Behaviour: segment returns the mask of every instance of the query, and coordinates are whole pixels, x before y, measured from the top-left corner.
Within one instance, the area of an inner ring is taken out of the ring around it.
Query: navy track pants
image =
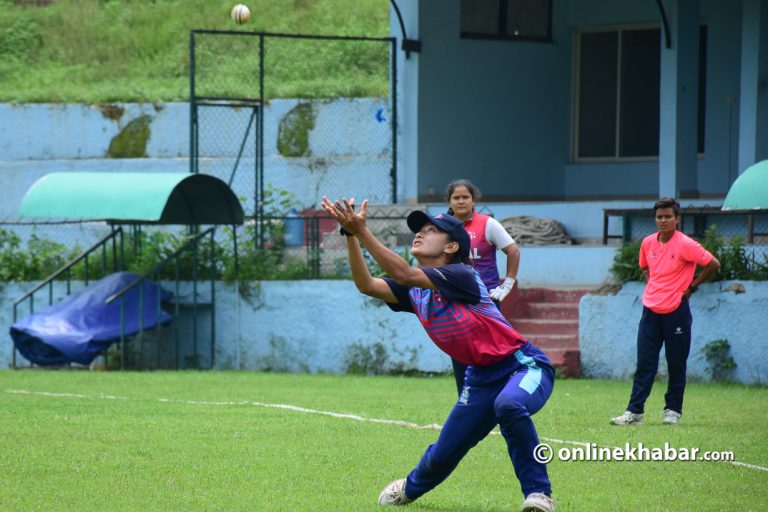
[[[637,347],[637,365],[633,383],[633,388],[627,410],[634,413],[643,413],[645,402],[650,394],[658,368],[660,349],[664,345],[669,377],[667,392],[665,396],[665,408],[682,413],[684,391],[686,386],[687,360],[690,351],[692,318],[688,301],[684,298],[679,307],[673,312],[666,314],[658,314],[644,306],[638,330]]]
[[[544,353],[527,342],[522,348],[500,363],[488,367],[468,366],[466,373],[465,385],[460,397],[448,417],[436,442],[428,447],[414,470],[408,475],[405,490],[407,496],[412,499],[418,498],[438,485],[448,477],[468,451],[489,434],[494,427],[498,424],[507,444],[507,449],[524,496],[534,492],[551,493],[551,486],[545,464],[538,463],[533,457],[533,451],[540,441],[530,416],[542,408],[551,394],[554,386],[554,369]]]

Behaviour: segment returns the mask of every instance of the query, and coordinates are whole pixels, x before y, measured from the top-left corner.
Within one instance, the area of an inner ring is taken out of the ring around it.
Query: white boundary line
[[[158,398],[157,401],[163,403],[173,403],[193,405],[224,406],[238,406],[247,405],[285,410],[308,414],[315,414],[363,422],[401,426],[416,429],[441,430],[442,426],[435,423],[423,425],[407,421],[369,418],[357,415],[312,409],[286,404],[281,404],[250,401],[205,401]],[[11,394],[41,396],[45,397],[62,398],[96,399],[113,400],[138,400],[128,397],[101,394],[97,395],[90,395],[23,390],[5,390]],[[555,439],[557,438],[539,437],[544,441],[561,444],[568,444],[587,447],[595,446],[595,443]],[[737,461],[722,460],[717,462],[724,462],[736,466],[755,470],[768,472],[768,467],[761,466]],[[501,435],[495,429],[491,434]]]

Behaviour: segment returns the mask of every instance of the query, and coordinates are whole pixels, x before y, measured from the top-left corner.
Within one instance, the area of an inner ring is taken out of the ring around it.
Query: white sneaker
[[[394,505],[394,506],[407,504],[413,501],[405,495],[405,489],[406,479],[401,479],[392,482],[383,489],[380,494],[378,500],[378,505],[383,506],[389,506]]]
[[[680,422],[681,415],[682,414],[670,409],[665,409],[663,412],[663,423],[670,425],[678,425]]]
[[[554,512],[555,509],[553,501],[550,496],[543,493],[532,493],[526,497],[522,507],[522,512]]]
[[[610,423],[614,425],[639,425],[644,423],[644,418],[642,414],[633,413],[629,411],[625,411],[621,416],[615,417],[610,420]]]

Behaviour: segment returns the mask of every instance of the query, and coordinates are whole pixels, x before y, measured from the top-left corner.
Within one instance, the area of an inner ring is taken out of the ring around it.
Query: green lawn
[[[230,18],[230,10],[237,2],[233,0],[55,0],[47,6],[33,6],[34,2],[0,1],[0,102],[71,102],[94,103],[125,101],[189,101],[189,52],[190,30],[197,29],[256,32],[382,37],[389,36],[389,1],[383,0],[245,0],[252,12],[252,22],[237,26]],[[266,93],[268,97],[320,97],[385,95],[388,91],[388,45],[291,43],[279,44],[273,40],[265,49],[271,58],[265,59]],[[236,87],[242,98],[244,83],[258,83],[257,40],[232,37],[228,46],[200,45],[199,52],[214,52],[213,59],[199,59],[200,72],[210,71],[223,81],[221,88]],[[248,48],[240,48],[245,40],[253,41]]]
[[[150,373],[21,370],[0,372],[0,476],[0,510],[281,510],[300,511],[375,510],[378,491],[391,480],[407,474],[437,431],[266,406],[280,404],[376,419],[402,420],[422,425],[443,422],[453,400],[453,381],[450,377],[426,378],[200,372]],[[734,452],[737,461],[767,467],[768,388],[691,383],[686,396],[686,412],[681,427],[662,426],[660,415],[664,383],[658,383],[649,403],[646,425],[630,428],[610,427],[608,418],[622,412],[631,386],[626,382],[560,380],[548,405],[534,418],[541,437],[623,447],[626,442],[661,448],[667,441],[672,447]],[[768,489],[768,471],[716,462],[551,462],[549,468],[559,510],[764,510]],[[446,482],[407,509],[496,512],[518,510],[522,498],[501,437],[493,434],[474,449]],[[551,442],[555,450],[570,445]]]

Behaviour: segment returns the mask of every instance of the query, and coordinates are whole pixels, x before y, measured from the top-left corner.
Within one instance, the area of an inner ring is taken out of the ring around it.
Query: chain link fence
[[[259,245],[252,243],[258,231],[256,221],[252,218],[242,226],[218,226],[215,232],[215,260],[211,262],[206,248],[200,250],[195,274],[197,279],[238,280],[291,279],[348,279],[350,275],[347,259],[346,237],[340,235],[337,223],[325,213],[310,209],[288,216],[266,216],[262,218],[264,243]],[[0,224],[0,281],[22,281],[37,282],[51,275],[79,256],[96,242],[111,232],[114,226],[103,222],[68,222],[30,225],[18,223]],[[128,270],[141,274],[149,271],[160,261],[172,254],[193,233],[185,226],[122,225],[124,234],[116,254],[106,248],[91,253],[85,260],[56,280],[73,280],[73,291],[118,270]],[[368,226],[387,245],[409,259],[413,235],[406,226],[406,218],[412,207],[384,205],[369,207]],[[191,259],[187,257],[180,261],[180,268],[169,267],[157,278],[189,280],[193,275]],[[374,274],[379,272],[377,263],[369,257],[368,262]],[[200,231],[209,226],[200,226]]]
[[[396,99],[392,79],[395,75],[394,39],[211,31],[192,31],[190,44],[191,124],[191,171],[216,175],[226,181],[242,200],[245,212],[261,226],[271,217],[317,208],[322,195],[364,195],[374,203],[388,204],[396,201]],[[289,194],[290,202],[270,203],[272,196],[281,192]],[[268,225],[257,230],[258,244],[266,244]]]

